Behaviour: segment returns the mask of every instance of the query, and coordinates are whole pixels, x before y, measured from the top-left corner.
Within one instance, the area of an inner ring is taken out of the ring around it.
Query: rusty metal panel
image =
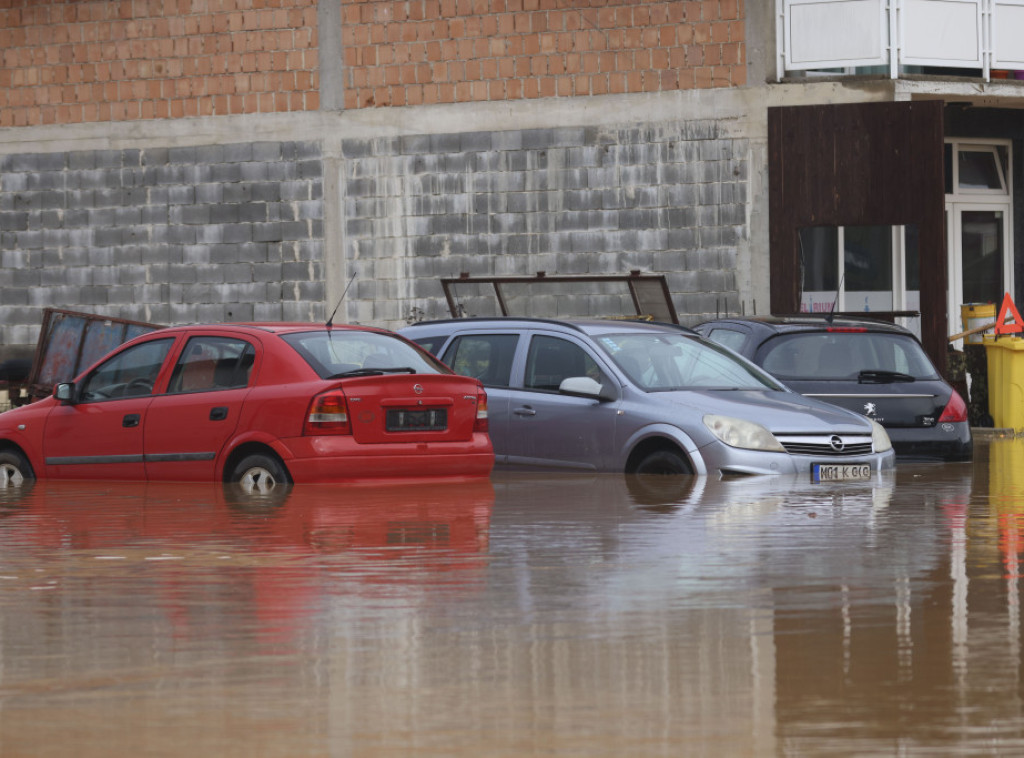
[[[141,334],[161,328],[160,325],[46,307],[32,366],[26,384],[30,398],[37,398],[49,395],[54,385],[61,382],[69,381],[119,345]]]
[[[556,297],[566,297],[571,286],[583,284],[608,285],[626,285],[623,294],[631,303],[634,314],[589,312],[585,315],[604,317],[633,317],[678,324],[679,320],[668,286],[666,276],[658,274],[645,274],[632,270],[629,274],[615,275],[549,275],[540,271],[534,276],[474,276],[464,273],[457,277],[440,279],[451,316],[456,318],[466,316],[465,311],[457,291],[458,287],[472,287],[476,293],[490,291],[502,316],[514,315],[510,306],[509,291],[516,285],[529,297],[536,296],[542,292],[551,293]]]
[[[801,278],[798,229],[810,226],[917,225],[919,229],[922,343],[940,370],[945,370],[947,355],[946,326],[946,252],[944,214],[943,105],[940,101],[847,104],[768,108],[770,292],[772,313],[792,313],[799,310]],[[896,316],[874,312],[872,316]]]

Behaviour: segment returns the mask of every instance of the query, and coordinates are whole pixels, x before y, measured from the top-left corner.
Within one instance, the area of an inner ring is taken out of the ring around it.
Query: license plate
[[[824,482],[848,480],[866,480],[870,478],[872,468],[867,464],[824,464],[814,463],[812,467],[812,480],[816,482]]]
[[[423,409],[409,410],[389,409],[386,414],[385,427],[387,432],[418,431],[443,431],[447,429],[447,409]]]

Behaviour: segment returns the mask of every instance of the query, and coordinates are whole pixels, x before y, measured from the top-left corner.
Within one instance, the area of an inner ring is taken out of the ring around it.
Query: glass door
[[[965,304],[1001,304],[1004,293],[1013,291],[1011,211],[1011,191],[1008,168],[1010,156],[1008,143],[989,144],[954,140],[946,144],[946,204],[948,263],[948,326],[950,334],[962,331],[961,306]]]
[[[955,311],[959,314],[959,303],[1000,303],[1004,294],[1008,289],[1009,272],[1006,239],[1008,232],[1008,213],[1003,206],[988,207],[953,204],[949,216],[953,223],[950,239],[953,243],[952,248],[951,292],[957,305]]]

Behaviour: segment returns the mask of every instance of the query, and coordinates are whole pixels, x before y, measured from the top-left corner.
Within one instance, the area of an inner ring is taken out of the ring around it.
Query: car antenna
[[[832,305],[826,316],[826,320],[827,324],[832,325],[834,318],[834,313],[843,284],[845,276],[845,269],[840,278],[838,286],[837,285],[836,295]]]
[[[353,272],[335,308],[326,323],[326,327],[329,329],[333,326],[333,320],[345,297],[350,286],[356,275],[356,272]]]

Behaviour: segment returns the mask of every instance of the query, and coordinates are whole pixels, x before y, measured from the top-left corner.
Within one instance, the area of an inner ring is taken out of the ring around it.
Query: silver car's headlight
[[[868,419],[871,423],[872,427],[872,440],[873,448],[876,453],[886,452],[892,448],[891,440],[883,427],[876,421]]]
[[[784,446],[764,427],[759,424],[746,420],[717,415],[705,415],[703,421],[706,427],[720,440],[727,445],[738,448],[769,451],[785,452]]]

